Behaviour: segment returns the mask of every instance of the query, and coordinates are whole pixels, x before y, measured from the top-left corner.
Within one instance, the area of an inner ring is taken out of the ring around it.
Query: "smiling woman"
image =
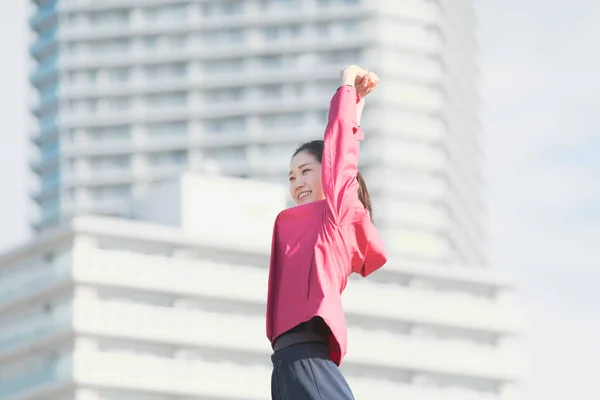
[[[359,125],[365,98],[379,83],[378,75],[355,66],[342,68],[340,75],[341,86],[331,99],[327,125],[323,139],[305,143],[295,151],[290,164],[290,194],[297,206],[281,211],[275,222],[270,262],[266,323],[267,336],[273,347],[272,400],[354,399],[351,389],[338,368],[346,352],[347,334],[341,300],[341,295],[351,272],[366,276],[383,266],[387,260],[382,241],[371,220],[371,209],[368,191],[358,169],[359,145],[365,136]]]
[[[323,200],[325,197],[322,186],[321,179],[321,168],[322,142],[309,142],[301,146],[295,153],[291,161],[289,177],[290,185],[290,194],[297,205],[303,204],[319,200]]]
[[[296,150],[291,160],[289,177],[290,183],[290,194],[297,205],[319,200],[323,200],[325,197],[322,187],[321,174],[321,167],[324,145],[324,140],[314,140],[305,143]],[[358,192],[358,198],[370,215],[371,222],[373,222],[372,207],[369,192],[364,179],[361,173],[357,172],[356,178],[359,185]]]

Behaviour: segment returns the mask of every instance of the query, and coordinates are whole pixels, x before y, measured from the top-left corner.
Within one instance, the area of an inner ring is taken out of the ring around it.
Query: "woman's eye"
[[[310,169],[305,169],[301,172],[304,174],[310,171]]]
[[[295,179],[293,177],[289,177],[289,181],[291,182]]]

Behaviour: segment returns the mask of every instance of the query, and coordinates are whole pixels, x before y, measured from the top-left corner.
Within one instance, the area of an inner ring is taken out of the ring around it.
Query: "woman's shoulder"
[[[322,224],[325,220],[324,215],[326,208],[325,201],[316,201],[313,202],[288,208],[281,211],[277,216],[275,220],[275,226],[279,231],[286,230],[302,230]]]
[[[309,203],[301,205],[294,206],[283,210],[278,214],[276,219],[276,223],[282,222],[286,222],[310,219],[312,217],[318,216],[322,214],[325,208],[325,200],[320,200]]]

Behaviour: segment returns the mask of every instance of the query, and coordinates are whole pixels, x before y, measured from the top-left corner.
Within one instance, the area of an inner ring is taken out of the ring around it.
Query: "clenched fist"
[[[340,75],[341,85],[351,85],[355,87],[358,95],[362,98],[366,96],[376,88],[380,80],[377,74],[371,72],[356,65],[349,65],[342,68]]]

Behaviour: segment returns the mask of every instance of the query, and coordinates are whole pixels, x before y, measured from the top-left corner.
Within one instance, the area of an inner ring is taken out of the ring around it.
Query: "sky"
[[[477,0],[480,52],[479,61],[483,77],[481,84],[486,161],[487,199],[490,209],[491,265],[515,279],[528,321],[524,344],[530,372],[519,398],[523,400],[548,400],[580,397],[588,399],[600,398],[600,389],[595,380],[600,358],[600,291],[595,290],[600,280],[600,141],[600,123],[596,111],[600,106],[600,24],[600,3],[596,0],[579,0],[576,7],[563,2],[543,0]],[[27,115],[27,1],[5,1],[0,7],[0,46],[3,50],[3,61],[0,76],[0,115],[3,119],[0,134],[0,185],[2,189],[0,213],[0,251],[14,246],[28,239],[28,189],[26,121]]]
[[[479,0],[477,5],[481,51],[480,63],[484,77],[482,87],[487,163],[486,172],[491,219],[491,257],[494,268],[505,270],[517,281],[529,321],[525,341],[525,348],[530,361],[528,382],[523,389],[523,399],[600,398],[600,390],[595,380],[600,358],[600,293],[595,287],[600,281],[600,157],[600,122],[596,116],[600,103],[600,26],[597,22],[600,16],[600,2],[593,0],[579,0],[576,7],[563,2],[543,0]]]
[[[28,143],[25,129],[27,117],[28,92],[27,81],[27,52],[28,38],[27,23],[28,1],[12,1],[0,2],[0,48],[3,54],[0,72],[0,189],[0,251],[11,247],[26,240],[29,234],[28,221],[28,215],[29,209],[27,197],[29,185],[27,181],[28,174],[27,165]]]

